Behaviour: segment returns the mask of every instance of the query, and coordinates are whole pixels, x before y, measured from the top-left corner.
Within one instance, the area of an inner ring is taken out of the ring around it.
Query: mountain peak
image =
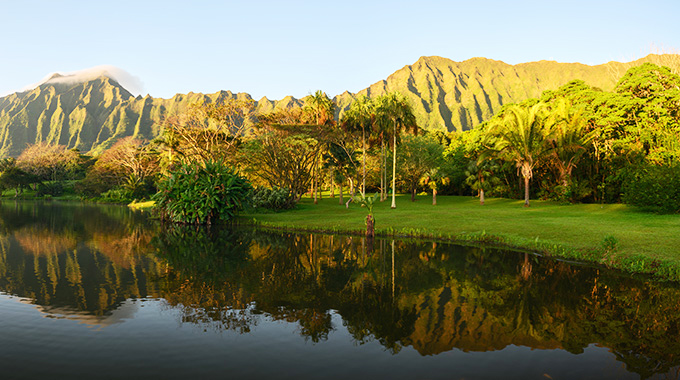
[[[86,69],[70,72],[57,72],[49,74],[37,83],[27,86],[21,90],[21,92],[28,91],[40,86],[47,84],[62,84],[73,85],[87,82],[105,77],[111,80],[133,94],[137,95],[141,94],[143,87],[140,80],[121,69],[110,65],[101,65]]]

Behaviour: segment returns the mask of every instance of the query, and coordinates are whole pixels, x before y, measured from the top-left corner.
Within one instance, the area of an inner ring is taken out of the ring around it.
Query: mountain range
[[[376,96],[391,91],[398,91],[410,98],[419,126],[428,130],[461,131],[470,129],[493,116],[504,104],[515,103],[539,96],[543,91],[555,89],[574,79],[580,79],[592,86],[610,91],[628,68],[647,62],[662,64],[678,70],[678,55],[671,54],[657,55],[653,54],[633,62],[624,63],[616,62],[593,66],[576,63],[560,63],[552,61],[542,61],[512,65],[499,61],[483,58],[473,58],[459,63],[437,56],[423,57],[413,64],[405,66],[388,77],[355,94],[347,92],[334,97],[339,113],[343,112],[358,95]],[[42,141],[59,144],[93,154],[99,153],[121,138],[129,136],[151,139],[160,134],[160,120],[167,116],[183,112],[190,104],[198,102],[215,102],[228,97],[251,100],[250,94],[225,91],[208,94],[194,93],[178,94],[169,99],[134,96],[109,75],[103,74],[84,81],[76,81],[56,74],[33,89],[0,97],[0,157],[17,156],[27,145]],[[280,100],[270,100],[265,97],[255,102],[257,112],[267,112],[277,108],[302,105],[305,101],[288,96]]]

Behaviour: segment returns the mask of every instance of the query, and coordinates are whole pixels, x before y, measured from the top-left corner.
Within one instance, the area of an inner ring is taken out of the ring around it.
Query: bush
[[[264,208],[272,210],[281,210],[290,209],[295,206],[295,200],[293,194],[289,189],[274,187],[275,188],[258,187],[253,190],[251,198],[251,204],[253,208]]]
[[[61,196],[64,192],[64,187],[62,183],[58,181],[53,182],[46,182],[40,183],[37,187],[36,196],[43,197],[47,195],[51,197]]]
[[[623,202],[660,212],[669,213],[680,213],[680,165],[668,166],[655,166],[649,165],[641,168],[629,177],[624,186]]]
[[[122,188],[118,188],[116,189],[112,189],[101,194],[97,201],[108,203],[112,203],[127,204],[131,202],[135,199],[134,194],[127,190]]]
[[[202,163],[184,163],[167,177],[158,182],[158,191],[152,198],[156,203],[156,208],[162,220],[176,223],[195,224],[210,224],[228,220],[234,217],[238,211],[242,209],[247,200],[252,188],[248,181],[220,162],[208,161]]]

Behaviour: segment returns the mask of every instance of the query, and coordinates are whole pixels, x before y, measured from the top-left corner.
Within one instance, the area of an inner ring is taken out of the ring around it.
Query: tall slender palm
[[[366,132],[371,133],[375,120],[375,109],[374,104],[370,99],[363,95],[361,95],[351,104],[349,109],[343,115],[341,122],[342,127],[349,132],[354,132],[361,131],[362,137],[362,163],[363,171],[361,193],[365,197],[366,165]]]
[[[546,115],[546,107],[544,103],[538,103],[530,107],[524,107],[517,105],[509,106],[500,120],[492,123],[487,136],[494,139],[493,144],[493,150],[500,155],[514,162],[524,179],[525,195],[525,207],[529,207],[529,182],[533,175],[533,168],[550,153],[551,148],[546,140],[549,134],[549,128]]]
[[[397,141],[399,133],[403,130],[412,130],[417,133],[417,124],[411,107],[407,99],[402,95],[397,92],[392,92],[381,96],[376,99],[377,104],[376,113],[376,117],[379,121],[382,124],[388,121],[392,124],[393,150],[392,197],[392,201],[391,208],[396,208],[395,190],[396,172]]]
[[[304,112],[311,118],[310,122],[320,128],[323,126],[331,126],[335,124],[335,113],[336,105],[326,94],[320,90],[317,90],[314,94],[309,96],[305,101]],[[314,204],[318,203],[317,197],[319,184],[319,155],[315,160],[313,169],[314,171],[313,190]]]

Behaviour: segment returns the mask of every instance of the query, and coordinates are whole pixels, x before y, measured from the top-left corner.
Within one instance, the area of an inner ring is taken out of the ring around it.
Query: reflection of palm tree
[[[531,275],[532,271],[532,265],[530,261],[529,260],[529,256],[528,252],[525,252],[524,261],[521,266],[520,272],[520,276],[524,281],[528,281]]]

